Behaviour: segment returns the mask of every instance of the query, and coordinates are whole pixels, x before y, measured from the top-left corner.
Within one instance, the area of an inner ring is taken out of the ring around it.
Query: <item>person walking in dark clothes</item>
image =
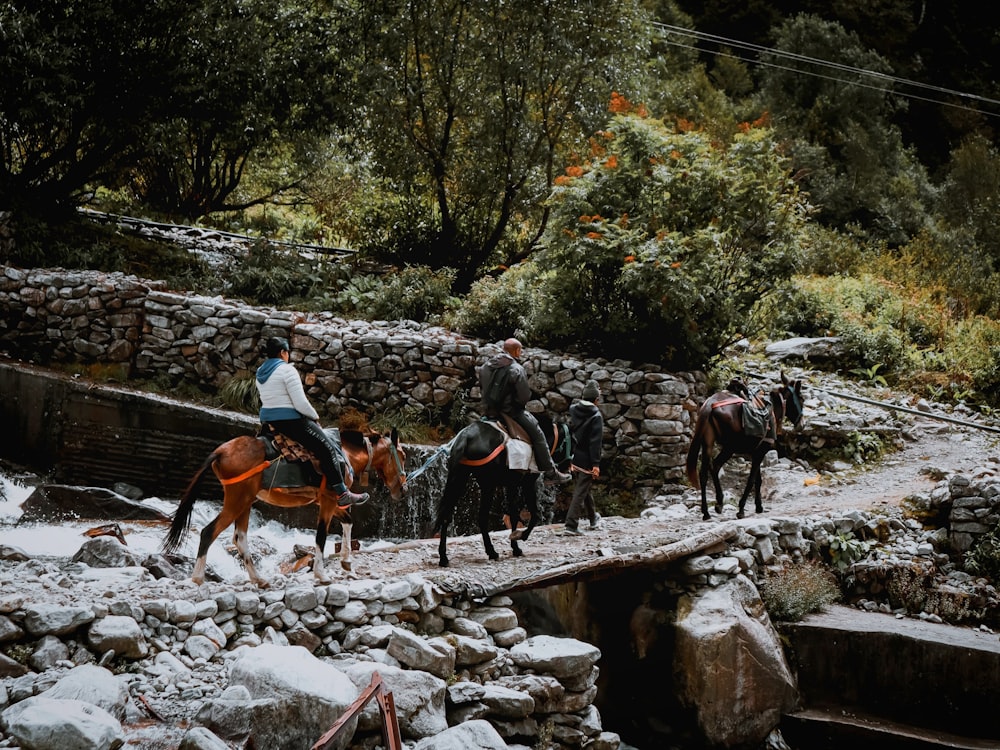
[[[522,345],[516,338],[509,338],[504,342],[503,352],[490,357],[478,370],[484,411],[487,416],[497,418],[502,413],[508,415],[524,429],[530,438],[536,463],[546,482],[561,484],[571,481],[572,475],[558,471],[554,464],[544,435],[535,418],[525,407],[531,395],[526,373],[523,367],[518,361],[522,352]]]
[[[319,415],[307,398],[298,371],[289,362],[290,352],[287,340],[280,337],[271,337],[265,344],[266,361],[256,371],[256,384],[261,397],[260,422],[273,430],[301,444],[313,453],[319,460],[326,482],[326,489],[338,497],[338,504],[342,507],[362,504],[370,498],[368,493],[355,494],[346,487],[336,454],[337,449],[319,424]]]
[[[565,521],[565,534],[580,535],[579,522],[586,515],[591,531],[599,527],[599,517],[595,509],[592,489],[594,481],[599,477],[603,434],[603,417],[597,406],[600,396],[598,384],[593,380],[587,380],[579,400],[570,407],[570,432],[573,437],[573,452],[571,470],[575,475],[572,500]]]

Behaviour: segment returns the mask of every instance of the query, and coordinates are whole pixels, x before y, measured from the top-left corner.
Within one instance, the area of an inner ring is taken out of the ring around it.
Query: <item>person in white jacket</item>
[[[336,455],[337,449],[319,424],[319,415],[306,396],[298,371],[289,362],[290,352],[287,340],[280,337],[271,337],[266,342],[264,352],[267,360],[256,371],[256,384],[261,398],[260,418],[261,424],[303,445],[318,458],[326,481],[326,489],[338,497],[338,504],[342,507],[362,504],[369,499],[369,493],[353,494],[346,485]]]

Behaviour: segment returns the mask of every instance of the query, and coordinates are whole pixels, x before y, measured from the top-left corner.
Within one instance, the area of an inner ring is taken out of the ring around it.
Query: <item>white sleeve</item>
[[[319,415],[306,396],[300,376],[295,367],[289,364],[281,365],[275,374],[280,375],[292,404],[299,413],[308,418],[318,421]]]

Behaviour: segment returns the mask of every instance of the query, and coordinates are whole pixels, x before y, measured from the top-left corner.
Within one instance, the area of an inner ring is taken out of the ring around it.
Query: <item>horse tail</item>
[[[687,453],[686,466],[686,470],[689,483],[695,490],[700,490],[700,482],[697,469],[698,457],[704,446],[704,440],[705,420],[702,414],[699,412],[695,425],[692,436],[691,444]]]
[[[213,466],[220,456],[219,451],[215,450],[207,457],[203,464],[190,481],[181,497],[178,507],[173,516],[170,529],[166,538],[161,547],[162,552],[168,554],[174,552],[180,545],[182,538],[189,528],[197,495],[196,491],[198,486],[208,470]]]

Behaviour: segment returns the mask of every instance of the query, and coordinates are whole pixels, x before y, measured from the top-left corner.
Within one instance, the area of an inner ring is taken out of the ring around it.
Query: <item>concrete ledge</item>
[[[924,729],[991,741],[994,748],[1000,746],[1000,728],[994,714],[1000,702],[1000,639],[997,635],[967,628],[867,612],[843,606],[831,606],[826,612],[809,616],[801,622],[781,626],[789,641],[789,659],[798,673],[798,682],[804,708],[835,706]]]

